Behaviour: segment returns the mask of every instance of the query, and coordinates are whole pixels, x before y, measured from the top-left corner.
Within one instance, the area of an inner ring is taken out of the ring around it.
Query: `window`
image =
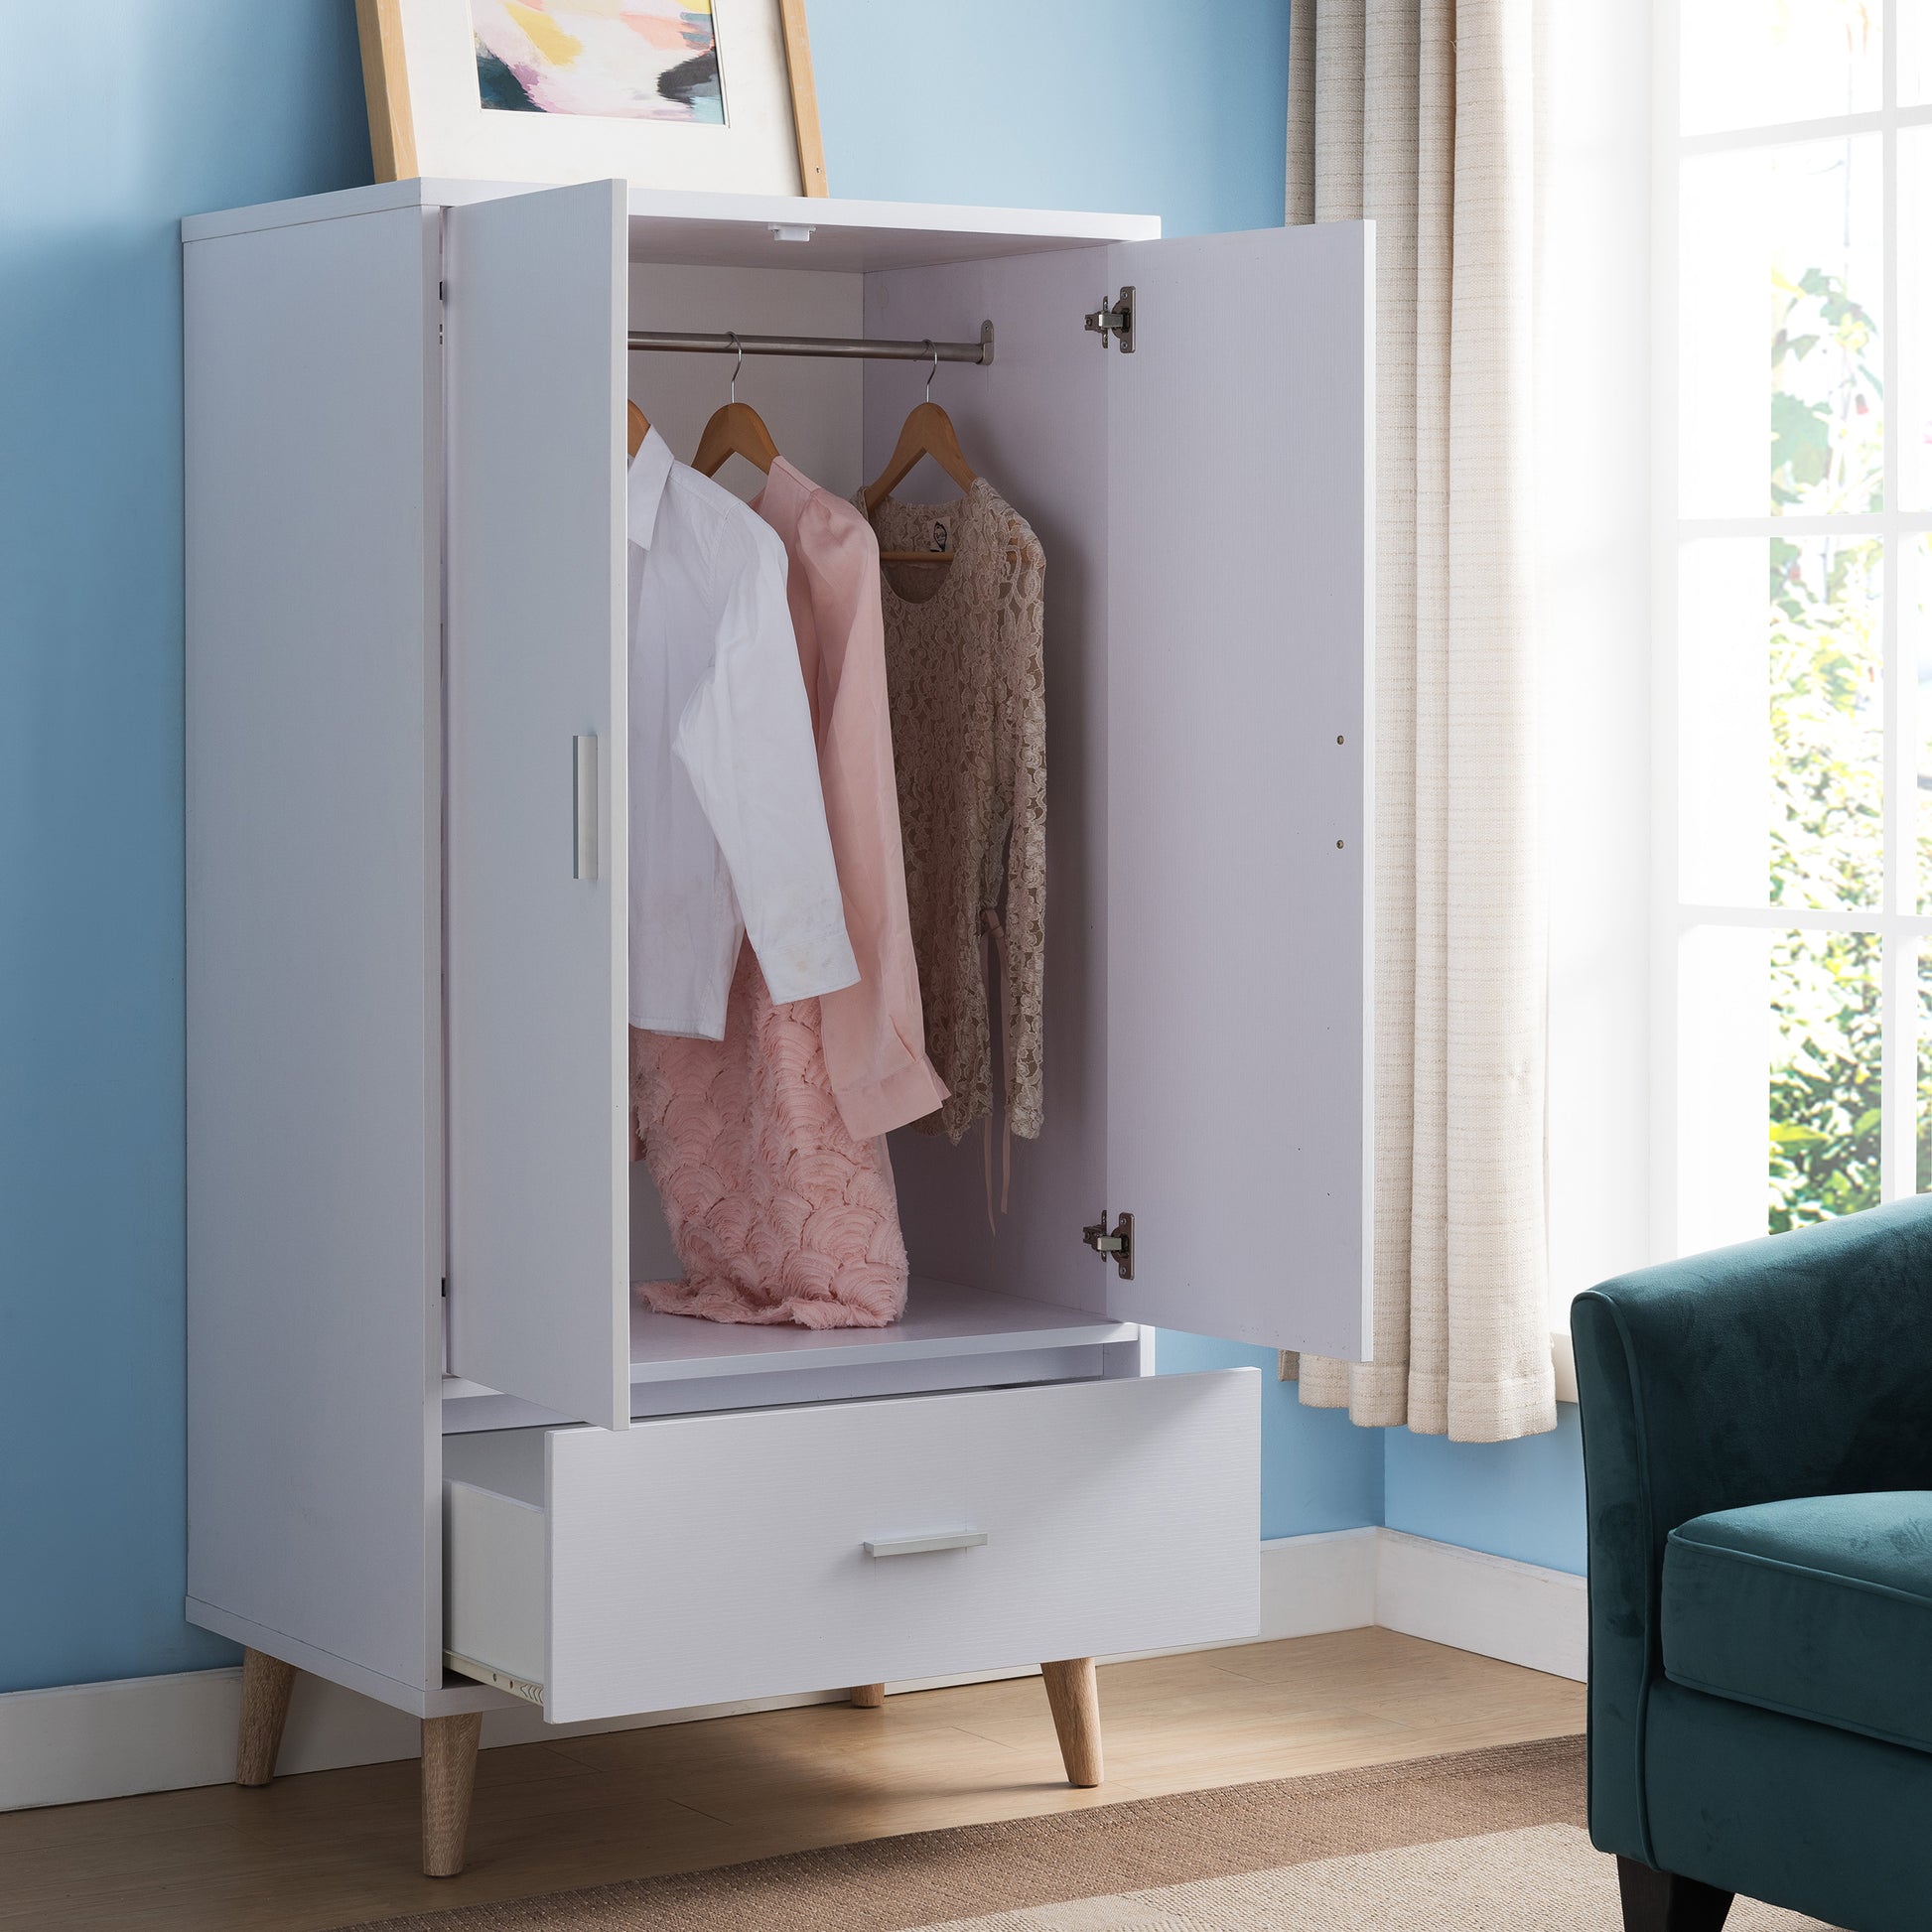
[[[1658,17],[1657,470],[1660,677],[1668,749],[1661,765],[1664,979],[1673,992],[1667,1213],[1678,1252],[1820,1220],[1932,1186],[1932,329],[1921,274],[1932,229],[1932,0],[1665,0]]]

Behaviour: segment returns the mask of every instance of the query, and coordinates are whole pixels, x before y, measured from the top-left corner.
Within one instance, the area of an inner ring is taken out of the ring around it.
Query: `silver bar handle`
[[[988,1533],[969,1530],[957,1532],[920,1537],[884,1540],[866,1540],[862,1546],[866,1554],[876,1559],[979,1547],[989,1543]]]
[[[599,800],[598,739],[595,735],[580,735],[573,738],[574,809],[574,879],[595,882],[599,875],[599,847],[598,834]]]

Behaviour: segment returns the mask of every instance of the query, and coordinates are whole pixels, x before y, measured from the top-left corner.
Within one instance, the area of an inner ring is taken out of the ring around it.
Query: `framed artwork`
[[[623,177],[638,187],[824,196],[827,188],[802,0],[356,0],[376,179],[429,177],[553,183]]]

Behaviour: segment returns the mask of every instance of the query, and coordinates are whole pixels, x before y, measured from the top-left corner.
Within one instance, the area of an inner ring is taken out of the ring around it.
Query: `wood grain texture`
[[[373,177],[377,184],[412,179],[419,173],[401,19],[401,0],[355,0],[369,128]]]
[[[473,1713],[423,1720],[422,1725],[421,1784],[422,1869],[427,1877],[442,1878],[458,1875],[463,1871],[482,1728],[482,1715]]]
[[[1098,1786],[1103,1782],[1104,1768],[1096,1668],[1093,1658],[1087,1657],[1043,1663],[1041,1670],[1046,1695],[1069,1784],[1080,1789]]]
[[[850,1693],[850,1704],[856,1708],[871,1710],[883,1709],[886,1701],[886,1688],[884,1683],[872,1683],[853,1687]]]
[[[297,1672],[293,1665],[249,1647],[243,1657],[234,1782],[244,1787],[260,1787],[271,1783]]]
[[[1100,1667],[1111,1781],[1096,1792],[1067,1786],[1042,1688],[1030,1678],[891,1697],[883,1715],[837,1703],[667,1727],[571,1736],[481,1753],[470,1862],[463,1877],[432,1882],[418,1873],[417,1767],[407,1760],[279,1779],[266,1793],[224,1785],[0,1816],[7,1921],[42,1932],[328,1932],[353,1921],[512,1897],[956,1825],[1081,1809],[1118,1800],[1334,1770],[1583,1730],[1584,1686],[1375,1629]]]
[[[779,0],[779,5],[802,195],[813,198],[829,197],[829,190],[806,19],[806,0]]]

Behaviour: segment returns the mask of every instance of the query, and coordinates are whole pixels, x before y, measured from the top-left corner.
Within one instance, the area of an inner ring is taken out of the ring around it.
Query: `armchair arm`
[[[1643,1712],[1648,1686],[1661,1669],[1657,1617],[1665,1538],[1684,1521],[1710,1511],[1788,1497],[1932,1486],[1932,1197],[1922,1197],[1631,1274],[1579,1296],[1572,1322],[1584,1431],[1588,1523],[1590,1621],[1589,1703],[1590,1830],[1598,1848],[1650,1862],[1642,1794]]]

